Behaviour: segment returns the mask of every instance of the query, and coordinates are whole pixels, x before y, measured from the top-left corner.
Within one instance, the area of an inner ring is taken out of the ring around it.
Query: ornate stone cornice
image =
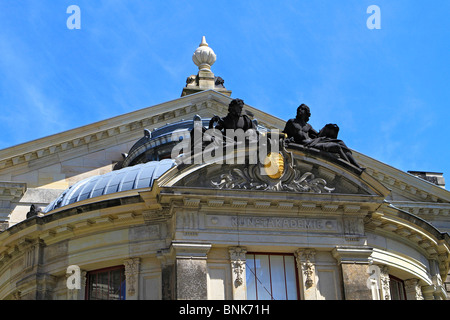
[[[324,194],[312,194],[308,196],[295,194],[290,197],[286,197],[284,193],[273,192],[275,193],[265,192],[260,193],[253,191],[229,190],[222,190],[219,196],[214,190],[202,189],[197,189],[195,194],[189,193],[190,188],[180,187],[161,187],[161,192],[158,198],[161,205],[166,206],[197,208],[203,210],[218,212],[242,211],[249,212],[261,212],[261,208],[268,210],[284,211],[292,213],[332,215],[342,215],[363,217],[369,213],[374,211],[381,205],[381,201],[377,198],[370,202],[367,196],[349,195],[336,195],[332,196]],[[187,192],[186,196],[183,192]]]
[[[25,192],[27,188],[27,184],[26,183],[14,182],[4,182],[0,181],[0,200],[8,200],[10,201],[16,199],[20,199],[23,195]]]
[[[407,211],[417,216],[424,216],[429,218],[438,217],[446,217],[450,218],[450,203],[430,202],[423,202],[401,201],[392,201],[391,203],[396,207],[405,211]]]
[[[373,159],[359,153],[355,152],[355,156],[361,164],[366,168],[365,172],[379,181],[392,190],[407,197],[415,201],[421,202],[442,203],[450,203],[450,192],[432,183],[397,169]]]
[[[408,242],[415,244],[417,248],[423,252],[429,259],[436,259],[439,264],[439,268],[441,272],[441,276],[445,277],[449,267],[450,261],[450,247],[448,237],[444,234],[440,233],[430,225],[423,221],[418,220],[412,216],[408,218],[407,214],[402,214],[395,208],[387,205],[380,208],[380,211],[373,213],[366,217],[365,221],[365,225],[368,230],[372,230],[376,232],[380,232],[384,235],[389,235],[392,237],[399,237]]]

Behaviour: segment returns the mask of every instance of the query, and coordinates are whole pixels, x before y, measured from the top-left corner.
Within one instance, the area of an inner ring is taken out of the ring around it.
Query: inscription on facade
[[[323,219],[295,218],[286,218],[264,217],[231,217],[231,226],[234,227],[250,228],[265,229],[282,229],[299,230],[322,231],[327,231],[336,230],[337,226],[336,221]]]

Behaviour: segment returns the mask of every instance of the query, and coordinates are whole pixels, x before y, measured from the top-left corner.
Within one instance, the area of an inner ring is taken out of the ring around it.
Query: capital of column
[[[246,259],[246,255],[247,251],[246,247],[238,246],[234,247],[230,247],[229,249],[230,259],[234,261],[239,260],[245,261]]]
[[[409,279],[405,281],[404,280],[405,289],[407,297],[407,300],[424,300],[422,293],[421,287],[418,279]]]

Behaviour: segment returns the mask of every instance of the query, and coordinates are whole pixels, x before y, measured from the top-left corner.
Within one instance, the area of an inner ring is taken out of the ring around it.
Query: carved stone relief
[[[305,289],[311,288],[314,284],[315,272],[315,266],[314,268],[316,250],[312,249],[300,249],[296,251],[297,266],[298,264],[304,277],[304,281]]]
[[[125,269],[126,283],[127,293],[127,297],[135,296],[137,292],[138,286],[138,279],[139,273],[140,259],[138,258],[132,258],[130,259],[124,260]]]
[[[243,247],[230,247],[229,250],[230,258],[234,281],[233,282],[234,287],[237,288],[241,286],[244,282],[244,278],[245,274],[244,275],[246,259],[246,254],[247,250]]]
[[[317,164],[307,162],[297,159],[291,159],[291,154],[282,152],[284,165],[277,165],[283,170],[281,175],[268,175],[263,164],[212,164],[184,178],[176,183],[176,185],[198,187],[211,188],[223,190],[227,189],[248,190],[275,191],[280,191],[298,193],[323,193],[327,194],[331,193],[350,194],[368,194],[368,192],[347,178]],[[282,161],[278,158],[277,162]]]

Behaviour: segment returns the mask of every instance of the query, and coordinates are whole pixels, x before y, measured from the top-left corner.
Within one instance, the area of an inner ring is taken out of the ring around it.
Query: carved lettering
[[[331,229],[335,229],[335,224],[330,220],[317,219],[299,218],[284,218],[262,217],[231,217],[231,227],[256,228],[274,229],[307,230],[311,230],[326,231]]]

